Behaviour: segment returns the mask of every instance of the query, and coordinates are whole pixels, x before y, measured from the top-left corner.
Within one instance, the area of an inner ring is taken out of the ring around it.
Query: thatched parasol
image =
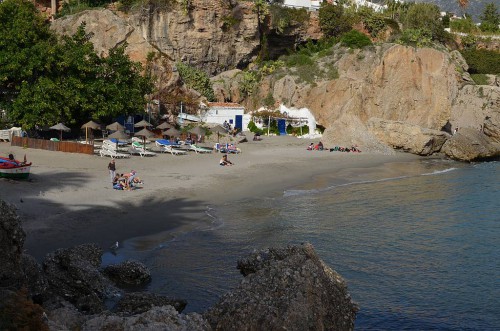
[[[112,138],[116,139],[116,148],[118,148],[119,139],[128,139],[129,137],[130,136],[123,131],[115,131],[115,132],[109,135],[108,138]]]
[[[140,131],[135,133],[134,136],[143,137],[143,145],[145,149],[146,138],[149,138],[155,136],[155,134],[147,129],[145,128],[141,130]]]
[[[60,132],[60,139],[62,142],[62,131],[68,132],[71,131],[70,128],[66,127],[63,123],[59,123],[55,125],[50,127],[49,129],[54,130],[59,130]]]
[[[123,131],[125,130],[124,126],[117,122],[115,122],[111,124],[106,126],[107,131],[108,130],[115,131]]]
[[[217,142],[219,143],[220,134],[226,134],[228,133],[226,129],[220,125],[216,125],[215,127],[211,128],[210,127],[210,131],[218,133],[217,134]]]
[[[168,123],[168,122],[164,122],[162,123],[155,128],[158,129],[169,129],[174,128],[174,125]]]
[[[148,122],[144,120],[142,120],[139,122],[134,124],[134,127],[144,127],[142,128],[150,127],[153,125]]]
[[[181,134],[182,133],[178,130],[174,128],[171,128],[162,132],[162,135],[166,135],[170,137],[179,137]]]
[[[91,120],[92,121],[90,121],[86,123],[81,126],[82,129],[85,128],[86,134],[86,144],[88,141],[88,130],[89,128],[95,130],[100,129],[101,127],[101,125]]]

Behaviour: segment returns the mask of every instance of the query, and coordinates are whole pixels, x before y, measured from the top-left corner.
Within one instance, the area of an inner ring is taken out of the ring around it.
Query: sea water
[[[208,206],[197,230],[187,233],[163,234],[132,239],[125,243],[122,258],[138,258],[151,268],[154,278],[148,290],[189,301],[185,312],[202,312],[215,303],[221,295],[237,285],[242,277],[236,269],[236,261],[257,249],[310,242],[324,262],[343,276],[353,299],[360,308],[355,324],[356,330],[500,330],[500,162],[469,164],[433,159],[423,159],[413,162],[387,164],[377,169],[360,169],[332,174],[323,174],[310,182],[272,196],[253,197],[222,206]]]

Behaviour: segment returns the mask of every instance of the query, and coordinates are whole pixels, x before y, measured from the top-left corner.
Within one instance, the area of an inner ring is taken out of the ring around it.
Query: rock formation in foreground
[[[5,325],[15,329],[21,321],[34,323],[39,330],[126,330],[275,330],[279,329],[298,330],[353,330],[357,307],[352,301],[342,278],[319,258],[310,244],[271,249],[251,254],[248,258],[238,262],[238,267],[244,276],[239,286],[222,297],[218,303],[204,314],[195,313],[181,314],[187,302],[145,292],[125,293],[120,289],[120,285],[142,285],[150,281],[150,271],[139,262],[129,261],[102,269],[101,264],[102,250],[92,243],[67,249],[61,249],[47,255],[41,267],[34,259],[22,254],[25,235],[20,225],[20,220],[11,206],[0,200],[0,260],[2,264],[0,286],[7,289],[0,291],[0,326]],[[108,311],[105,301],[112,299],[118,303]]]

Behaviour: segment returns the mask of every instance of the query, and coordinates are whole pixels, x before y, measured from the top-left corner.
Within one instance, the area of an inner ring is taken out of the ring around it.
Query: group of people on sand
[[[113,189],[120,190],[125,190],[129,191],[133,189],[139,184],[143,184],[143,182],[137,175],[137,171],[133,170],[129,173],[121,173],[123,174],[116,173],[116,166],[115,161],[113,158],[109,164],[108,163],[108,168],[110,176],[112,183]]]
[[[307,150],[317,150],[321,151],[324,150],[328,150],[331,152],[335,151],[346,152],[361,152],[357,146],[346,147],[342,147],[336,146],[332,148],[326,149],[321,141],[315,145],[315,144],[311,142],[309,146],[308,145]]]

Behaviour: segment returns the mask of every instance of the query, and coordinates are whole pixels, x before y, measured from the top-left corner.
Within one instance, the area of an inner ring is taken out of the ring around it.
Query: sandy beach
[[[29,162],[33,162],[29,181],[0,180],[0,198],[16,206],[27,235],[25,246],[26,252],[41,260],[47,253],[56,249],[91,242],[96,243],[105,249],[116,241],[167,231],[187,231],[196,224],[196,218],[210,206],[259,195],[283,194],[283,190],[299,186],[304,187],[326,174],[342,177],[361,177],[375,167],[380,168],[384,163],[414,160],[417,156],[399,153],[392,156],[363,153],[348,153],[306,150],[308,143],[317,141],[286,136],[282,137],[264,137],[263,141],[250,141],[238,145],[242,150],[242,154],[228,155],[234,166],[223,167],[219,165],[220,153],[198,154],[191,152],[182,156],[166,154],[142,158],[138,156],[116,160],[117,172],[125,173],[135,169],[144,183],[141,188],[131,191],[120,191],[112,189],[107,168],[110,158],[80,154],[65,153],[15,147],[6,142],[0,143],[0,155],[14,154],[17,159],[21,159],[26,155]],[[205,146],[213,146],[213,142],[207,142]]]

